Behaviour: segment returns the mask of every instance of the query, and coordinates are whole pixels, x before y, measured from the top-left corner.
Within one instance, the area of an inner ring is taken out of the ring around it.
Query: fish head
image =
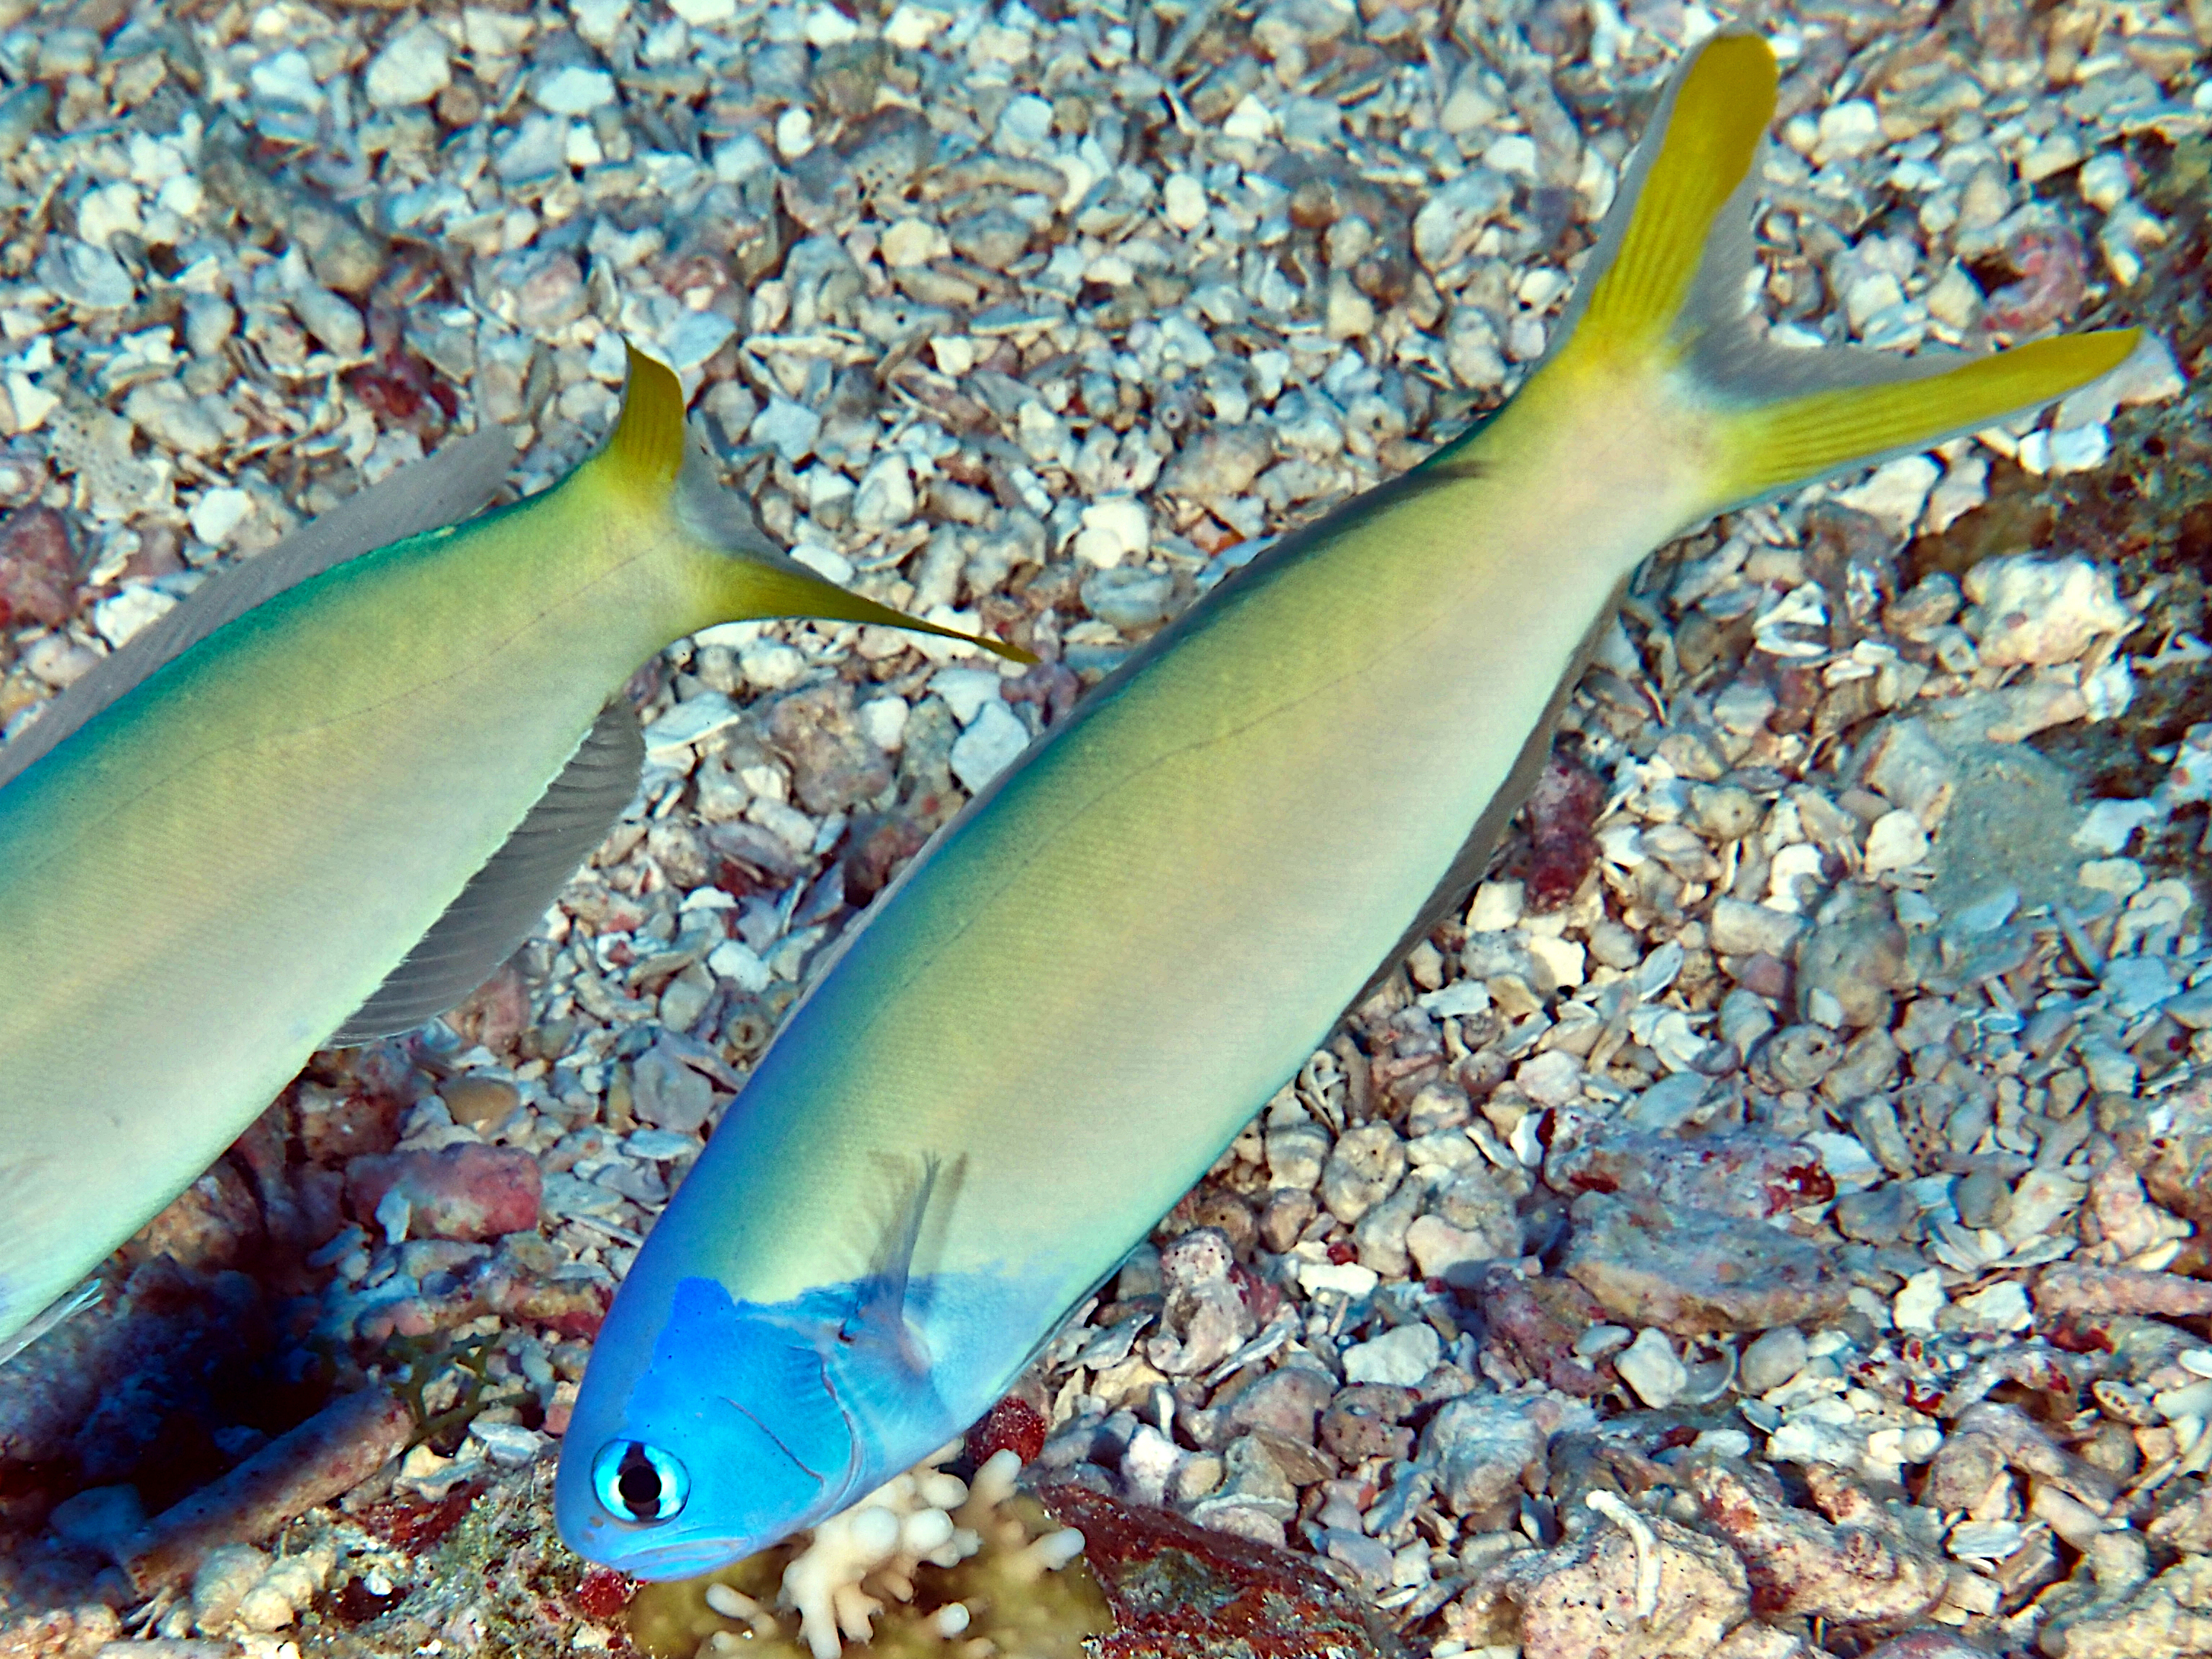
[[[718,1279],[690,1276],[677,1281],[656,1331],[638,1329],[646,1305],[632,1304],[641,1319],[610,1322],[602,1333],[566,1434],[556,1488],[556,1515],[563,1540],[584,1557],[647,1580],[696,1577],[757,1552],[838,1510],[859,1493],[861,1435],[833,1384],[829,1356],[817,1329],[757,1304],[737,1302]]]

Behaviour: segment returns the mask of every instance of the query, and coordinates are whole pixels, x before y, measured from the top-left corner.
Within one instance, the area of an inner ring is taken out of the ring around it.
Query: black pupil
[[[620,1466],[617,1486],[626,1507],[637,1517],[651,1518],[659,1513],[661,1493],[661,1479],[642,1448],[634,1444],[626,1453]]]

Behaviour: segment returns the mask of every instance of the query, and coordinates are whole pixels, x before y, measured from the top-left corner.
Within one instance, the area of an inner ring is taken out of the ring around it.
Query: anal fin
[[[96,1275],[52,1302],[17,1331],[0,1340],[0,1367],[4,1367],[10,1360],[80,1311],[100,1300],[105,1286]]]
[[[482,983],[522,943],[577,869],[605,837],[636,792],[644,757],[643,738],[635,713],[619,699],[605,708],[566,767],[511,836],[371,997],[330,1038],[331,1044],[359,1042],[409,1030],[455,1006]]]

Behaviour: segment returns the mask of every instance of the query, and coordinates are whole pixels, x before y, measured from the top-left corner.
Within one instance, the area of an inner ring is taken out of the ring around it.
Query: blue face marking
[[[561,1531],[580,1554],[641,1577],[658,1579],[692,1576],[765,1547],[859,1497],[863,1460],[854,1424],[838,1398],[828,1369],[836,1323],[792,1316],[798,1310],[736,1303],[719,1281],[693,1276],[679,1281],[647,1367],[635,1382],[613,1432],[565,1449],[556,1498]]]
[[[1040,1301],[1034,1285],[996,1273],[921,1275],[902,1286],[896,1320],[890,1290],[878,1275],[817,1287],[773,1306],[735,1300],[718,1279],[677,1278],[662,1314],[648,1295],[618,1303],[600,1337],[563,1446],[554,1505],[563,1539],[586,1558],[648,1579],[694,1577],[738,1560],[837,1513],[963,1431],[997,1398],[1020,1368],[1026,1337],[1061,1310]]]

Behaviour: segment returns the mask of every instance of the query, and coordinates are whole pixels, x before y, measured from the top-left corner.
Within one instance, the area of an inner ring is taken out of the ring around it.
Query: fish
[[[1257,557],[1139,651],[974,799],[848,932],[800,998],[636,1255],[599,1334],[561,1449],[555,1507],[562,1534],[582,1556],[647,1579],[690,1577],[745,1556],[850,1504],[973,1423],[1298,1067],[1367,985],[1466,894],[1542,763],[1562,702],[1642,559],[1717,512],[2032,410],[2117,367],[2136,344],[2133,331],[2045,339],[1993,355],[1784,349],[1749,313],[1754,161],[1775,109],[1777,64],[1762,39],[1730,33],[1707,40],[1668,83],[1544,359],[1489,421]]]
[[[721,621],[805,615],[968,638],[837,588],[793,561],[761,532],[744,500],[722,489],[670,368],[632,349],[620,416],[605,445],[549,489],[481,515],[514,459],[513,434],[494,427],[457,442],[339,507],[276,548],[217,575],[80,680],[0,750],[0,1346],[34,1334],[96,1266],[218,1158],[320,1047],[406,1030],[458,1003],[520,945],[636,793],[644,750],[637,715],[619,693],[638,666],[672,641]]]

